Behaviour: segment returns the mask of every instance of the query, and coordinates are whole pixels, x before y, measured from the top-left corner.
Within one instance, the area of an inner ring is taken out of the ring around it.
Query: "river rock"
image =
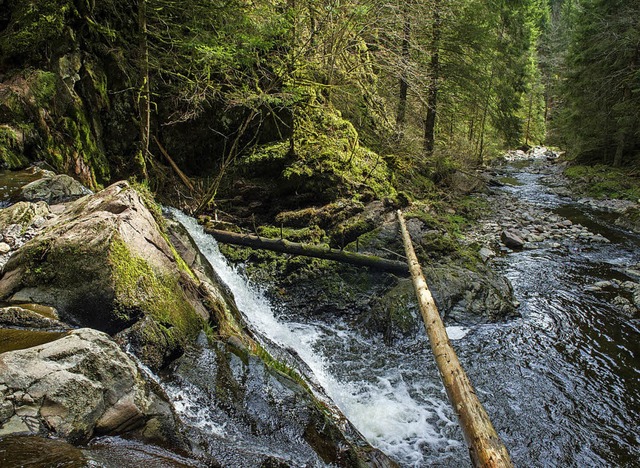
[[[47,317],[34,311],[17,306],[0,308],[0,327],[4,327],[8,326],[13,327],[46,329],[68,329],[69,326],[53,318]]]
[[[20,232],[31,226],[34,220],[40,218],[46,218],[51,212],[47,203],[42,201],[35,203],[22,201],[1,210],[0,211],[0,229],[5,237],[14,238],[20,235]],[[7,231],[16,225],[20,227],[16,230],[14,227],[11,232],[7,234]]]
[[[525,242],[523,240],[516,232],[507,230],[503,230],[501,234],[501,240],[505,246],[514,249],[521,249],[524,245]]]
[[[383,468],[398,467],[395,463],[380,451],[368,445],[347,419],[341,419],[339,430],[332,416],[332,409],[324,404],[319,405],[295,378],[267,365],[262,361],[229,344],[214,341],[212,345],[186,353],[172,364],[171,384],[189,395],[185,400],[186,410],[185,421],[190,439],[202,445],[202,449],[212,461],[218,462],[220,466],[335,466],[353,467],[372,466]],[[215,428],[203,431],[207,426]]]
[[[482,247],[479,251],[478,253],[480,256],[483,262],[487,263],[486,262],[495,256],[495,252],[492,250],[486,247]]]
[[[166,400],[151,390],[133,362],[106,334],[90,329],[80,329],[52,342],[26,349],[0,354],[0,405],[3,409],[0,415],[0,435],[21,432],[44,432],[63,438],[73,443],[86,442],[91,436],[101,434],[119,434],[135,430],[140,434],[147,434],[159,439],[179,441],[176,430],[177,423]]]
[[[44,201],[49,204],[64,202],[76,199],[91,193],[88,189],[71,177],[64,174],[58,175],[51,175],[32,182],[24,186],[21,190],[20,195],[20,199],[31,202],[40,201]]]

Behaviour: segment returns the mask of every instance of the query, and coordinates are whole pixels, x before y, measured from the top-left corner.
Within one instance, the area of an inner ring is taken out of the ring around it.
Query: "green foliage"
[[[640,176],[637,172],[633,173],[628,170],[617,169],[602,164],[591,166],[574,165],[567,168],[564,174],[569,178],[585,193],[590,196],[596,198],[618,198],[636,201],[640,198]]]
[[[359,144],[358,134],[350,122],[342,118],[339,112],[334,109],[319,106],[308,108],[299,114],[294,135],[294,155],[290,151],[290,142],[282,141],[256,147],[250,155],[240,161],[240,170],[249,173],[261,172],[264,165],[280,168],[281,190],[312,193],[316,193],[319,201],[329,202],[343,196],[369,196],[382,197],[395,195],[395,190],[392,184],[393,175],[382,157]]]
[[[637,45],[640,41],[640,3],[620,0],[582,0],[565,13],[565,20],[571,29],[570,39],[562,76],[563,80],[561,108],[554,122],[557,141],[572,154],[589,163],[598,162],[619,166],[636,158],[640,147],[640,75],[640,58]]]
[[[69,28],[71,18],[77,15],[73,0],[48,0],[44,1],[28,0],[11,0],[3,8],[10,7],[12,12],[11,19],[6,29],[0,35],[0,61],[16,60],[39,61],[49,58],[58,49],[68,47],[72,32]]]
[[[3,168],[10,169],[16,169],[24,167],[29,163],[23,153],[23,139],[16,129],[7,125],[0,125],[0,164]]]

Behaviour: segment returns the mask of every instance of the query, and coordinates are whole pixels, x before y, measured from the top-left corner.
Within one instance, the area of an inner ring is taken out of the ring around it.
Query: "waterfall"
[[[424,466],[425,452],[434,449],[442,455],[460,448],[461,444],[453,415],[448,407],[442,387],[436,377],[433,383],[425,382],[422,373],[397,358],[404,352],[385,348],[383,343],[369,342],[349,327],[309,321],[302,317],[297,321],[281,321],[276,316],[276,312],[261,288],[247,280],[240,270],[230,265],[220,251],[215,240],[192,218],[175,209],[168,209],[170,215],[185,227],[203,254],[232,292],[239,309],[249,324],[259,332],[284,348],[293,348],[313,372],[315,379],[344,414],[371,443],[406,466]],[[449,331],[459,339],[465,335],[466,329],[457,327]],[[356,375],[349,373],[352,368]],[[378,362],[382,356],[384,363]],[[338,367],[342,372],[335,372]]]

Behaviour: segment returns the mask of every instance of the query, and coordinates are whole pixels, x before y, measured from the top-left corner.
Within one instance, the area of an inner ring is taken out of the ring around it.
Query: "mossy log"
[[[386,259],[377,256],[358,253],[349,251],[333,249],[326,246],[313,245],[293,242],[283,239],[272,239],[251,235],[234,233],[226,231],[206,228],[206,231],[214,237],[218,242],[245,246],[257,249],[262,249],[291,254],[331,260],[347,263],[359,266],[364,266],[405,276],[410,275],[407,265],[403,262]]]
[[[449,399],[457,415],[474,467],[513,467],[508,451],[497,434],[468,377],[461,365],[448,337],[444,325],[420,267],[401,210],[397,214],[410,270],[421,312],[434,357]]]

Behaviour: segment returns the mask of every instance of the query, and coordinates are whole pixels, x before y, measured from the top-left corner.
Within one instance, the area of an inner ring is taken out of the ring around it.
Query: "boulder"
[[[523,239],[516,232],[508,230],[504,230],[501,234],[501,240],[505,246],[514,249],[522,249],[525,243]]]
[[[51,175],[32,182],[24,186],[21,190],[20,195],[20,199],[31,202],[40,201],[44,201],[49,204],[53,204],[73,200],[92,193],[88,189],[71,177],[64,174],[58,175]]]
[[[139,326],[128,336],[150,353],[139,355],[147,365],[156,370],[181,352],[185,345],[197,335],[210,314],[200,300],[199,283],[167,240],[166,235],[140,194],[125,182],[119,182],[100,192],[69,203],[31,240],[14,253],[5,266],[0,281],[0,299],[11,302],[32,302],[50,305],[57,309],[62,320],[73,325],[95,328],[111,334],[121,332],[139,321]],[[24,218],[24,211],[31,217],[33,207],[47,207],[44,201],[34,205],[23,202],[22,208],[15,205],[0,212],[0,219],[7,218],[12,222]]]
[[[47,203],[41,201],[36,203],[22,201],[10,206],[10,207],[0,210],[0,229],[4,234],[12,225],[19,225],[21,229],[18,230],[16,234],[19,234],[21,230],[25,230],[38,218],[45,218],[49,216],[51,212]],[[5,240],[6,243],[12,243]],[[12,238],[15,236],[9,236]]]
[[[59,339],[39,346],[0,354],[0,436],[15,433],[48,433],[74,443],[84,443],[93,435],[108,434],[120,434],[136,430],[141,434],[151,435],[160,440],[180,441],[176,431],[177,423],[166,399],[153,391],[145,381],[134,363],[108,335],[92,329],[78,329]]]
[[[42,329],[67,329],[70,327],[53,317],[48,317],[35,311],[16,306],[12,307],[4,307],[0,308],[0,327],[4,327],[8,326],[15,327]]]

